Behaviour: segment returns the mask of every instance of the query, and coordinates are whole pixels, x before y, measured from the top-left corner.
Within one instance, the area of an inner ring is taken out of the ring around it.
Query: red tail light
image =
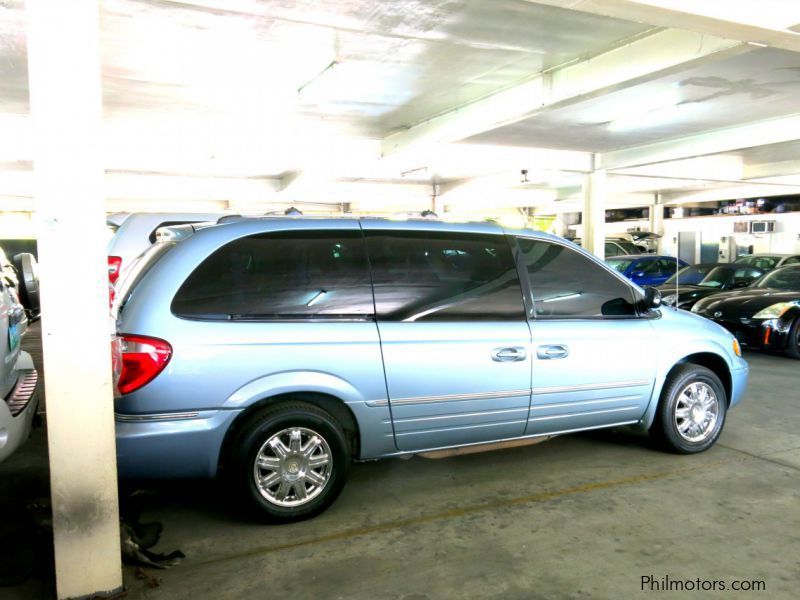
[[[122,258],[118,256],[108,256],[108,275],[110,283],[113,284],[116,282],[119,277],[120,273]]]
[[[169,343],[160,339],[142,336],[122,335],[116,338],[112,344],[112,361],[117,389],[121,395],[127,394],[139,389],[154,379],[165,368],[169,361],[172,353],[172,349]]]

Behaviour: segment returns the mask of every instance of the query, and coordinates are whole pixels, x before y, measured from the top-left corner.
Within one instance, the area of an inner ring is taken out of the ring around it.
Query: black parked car
[[[699,300],[718,293],[748,286],[765,274],[764,270],[740,264],[722,263],[705,263],[683,268],[663,284],[657,287],[662,295],[662,303],[667,305],[689,310]]]
[[[791,357],[800,359],[800,265],[790,265],[770,271],[747,289],[717,294],[699,301],[693,306],[692,311],[713,320],[733,333],[742,345],[750,348],[783,351]]]

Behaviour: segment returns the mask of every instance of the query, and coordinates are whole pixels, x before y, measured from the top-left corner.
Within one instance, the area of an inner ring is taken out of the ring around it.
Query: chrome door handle
[[[527,356],[527,350],[523,347],[503,347],[501,348],[496,348],[491,351],[491,357],[493,361],[501,362],[524,361]]]
[[[544,360],[565,358],[569,353],[568,347],[565,345],[555,344],[557,345],[542,345],[537,348],[537,358]]]

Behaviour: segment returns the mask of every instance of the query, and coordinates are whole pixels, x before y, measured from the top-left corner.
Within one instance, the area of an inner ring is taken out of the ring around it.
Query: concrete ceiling
[[[791,29],[800,19],[796,1],[771,0],[758,11],[751,2],[662,0],[352,0],[323,3],[315,0],[103,0],[101,8],[105,157],[112,198],[157,201],[167,188],[182,202],[277,203],[306,199],[380,208],[376,195],[388,197],[387,206],[426,205],[435,189],[452,207],[471,206],[490,189],[495,206],[532,206],[551,211],[557,200],[575,204],[582,174],[598,164],[612,172],[612,205],[647,204],[656,192],[677,200],[694,190],[738,197],[738,191],[759,186],[778,195],[800,191],[799,141],[800,35]],[[29,198],[31,147],[28,119],[25,13],[23,0],[0,0],[0,200]],[[520,169],[529,170],[528,182],[520,181]]]

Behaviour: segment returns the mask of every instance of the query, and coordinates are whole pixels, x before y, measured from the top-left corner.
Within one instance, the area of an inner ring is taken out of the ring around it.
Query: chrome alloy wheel
[[[675,407],[675,425],[680,436],[687,441],[695,443],[704,441],[713,434],[719,417],[719,401],[712,387],[702,382],[693,382],[686,386],[679,395]]]
[[[321,493],[330,479],[332,464],[331,450],[328,444],[322,436],[310,429],[299,427],[292,427],[280,431],[271,436],[261,447],[256,456],[253,470],[256,486],[263,497],[271,503],[283,507],[296,507],[311,501]]]

